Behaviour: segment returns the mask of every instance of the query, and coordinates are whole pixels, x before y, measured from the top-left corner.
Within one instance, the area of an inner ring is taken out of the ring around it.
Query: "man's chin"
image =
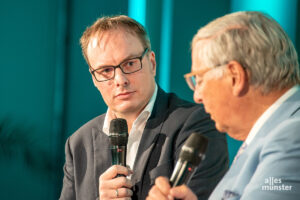
[[[221,131],[227,133],[230,137],[234,139],[239,141],[243,141],[246,140],[247,136],[248,135],[244,135],[242,132],[238,131],[235,130],[235,131],[232,129],[227,128],[223,131]]]
[[[228,133],[228,127],[220,124],[220,123],[215,122],[215,126],[218,131],[223,133],[225,133],[223,132]]]

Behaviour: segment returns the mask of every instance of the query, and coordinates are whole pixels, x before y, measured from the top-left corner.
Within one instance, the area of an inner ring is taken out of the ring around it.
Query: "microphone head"
[[[125,146],[127,145],[128,137],[128,130],[127,121],[124,119],[120,118],[116,118],[116,119],[111,120],[110,124],[109,133],[110,141],[111,145],[120,146]]]
[[[201,134],[197,133],[192,133],[185,142],[181,150],[179,157],[180,159],[188,162],[195,166],[199,165],[202,159],[203,160],[205,156],[206,147],[207,149],[208,140],[206,137]]]

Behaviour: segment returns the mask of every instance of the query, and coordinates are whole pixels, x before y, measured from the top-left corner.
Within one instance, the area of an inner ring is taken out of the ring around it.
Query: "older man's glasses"
[[[91,70],[91,72],[95,79],[99,82],[107,81],[113,79],[115,75],[115,72],[116,68],[120,68],[123,73],[126,74],[130,74],[138,71],[142,69],[142,60],[145,55],[148,51],[148,48],[146,48],[143,53],[140,57],[131,58],[124,61],[118,65],[116,66],[104,66],[94,70]]]
[[[197,71],[191,72],[187,74],[184,75],[184,77],[190,89],[194,91],[196,87],[197,83],[201,83],[203,78],[206,73],[212,70],[219,69],[224,69],[222,68],[228,65],[226,64],[224,65],[219,65],[211,68],[207,68]],[[198,81],[196,81],[196,76],[198,76]]]

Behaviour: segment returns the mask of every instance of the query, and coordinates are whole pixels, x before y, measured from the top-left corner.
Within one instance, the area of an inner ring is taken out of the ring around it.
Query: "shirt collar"
[[[140,118],[149,117],[151,114],[153,109],[157,94],[158,88],[156,83],[155,85],[155,89],[152,96],[150,100],[146,106],[136,119],[133,124],[138,120],[138,122]],[[110,121],[115,118],[115,117],[109,108],[108,107],[104,121],[103,127],[102,131],[107,135],[109,135],[109,131]]]
[[[286,92],[271,105],[258,119],[255,123],[248,135],[245,141],[246,144],[249,145],[255,136],[263,125],[272,115],[284,102],[285,101],[294,94],[300,89],[300,85],[296,85],[290,89]]]

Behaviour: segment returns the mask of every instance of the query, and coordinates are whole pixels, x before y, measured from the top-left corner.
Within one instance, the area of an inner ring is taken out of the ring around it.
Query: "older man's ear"
[[[249,88],[249,82],[248,75],[246,70],[239,62],[235,61],[230,61],[228,64],[228,73],[230,80],[231,78],[232,91],[234,96],[238,97],[242,96],[247,93],[247,92]]]

